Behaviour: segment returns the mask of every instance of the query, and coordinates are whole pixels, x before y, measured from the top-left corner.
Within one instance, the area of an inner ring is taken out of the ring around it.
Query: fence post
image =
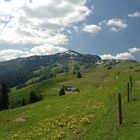
[[[128,103],[130,100],[130,83],[128,81],[127,86],[128,98]]]
[[[122,107],[121,94],[119,92],[118,97],[118,103],[119,115],[119,123],[121,126],[122,122]]]
[[[132,93],[133,83],[133,79],[131,75],[129,75],[130,88],[131,93]]]

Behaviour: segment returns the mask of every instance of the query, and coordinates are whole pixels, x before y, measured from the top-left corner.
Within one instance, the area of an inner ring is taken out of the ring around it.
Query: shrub
[[[26,83],[22,83],[22,84],[17,85],[16,90],[26,87],[28,85]]]
[[[64,87],[62,87],[59,92],[59,96],[65,95],[65,91]]]
[[[77,78],[82,78],[82,76],[80,72],[77,73]]]
[[[112,66],[108,66],[107,69],[108,70],[112,69]]]
[[[74,69],[72,73],[75,74],[76,73]]]
[[[32,103],[42,100],[42,95],[40,95],[42,94],[38,95],[34,92],[32,91],[30,94],[30,98],[29,99],[30,103]]]
[[[23,106],[27,105],[25,103],[25,99],[23,97],[21,105]]]

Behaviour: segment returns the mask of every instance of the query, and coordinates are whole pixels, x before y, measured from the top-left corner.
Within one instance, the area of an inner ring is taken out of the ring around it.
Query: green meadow
[[[108,69],[104,65],[100,65],[95,68],[89,68],[82,71],[82,78],[77,78],[76,74],[68,73],[61,74],[56,77],[33,84],[21,89],[17,90],[14,88],[9,92],[10,107],[19,106],[5,111],[0,111],[0,140],[139,140],[140,138],[140,63],[128,61],[124,61]],[[41,101],[21,107],[20,106],[20,102],[23,96],[28,103],[29,94],[32,90],[39,94],[42,94],[43,98]],[[75,92],[67,94],[63,96],[58,95],[60,89],[64,85],[72,85],[80,89],[80,92]],[[119,126],[118,101],[118,94],[121,93],[122,97],[123,124]],[[130,102],[127,101],[127,84],[129,75],[133,76],[133,90],[130,96]]]

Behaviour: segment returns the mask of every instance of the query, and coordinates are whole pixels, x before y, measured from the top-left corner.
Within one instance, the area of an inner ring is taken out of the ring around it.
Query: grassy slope
[[[61,138],[63,139],[74,140],[80,139],[87,140],[127,140],[140,140],[140,133],[139,135],[140,128],[140,106],[140,97],[139,90],[140,92],[140,87],[134,83],[134,88],[133,95],[131,98],[131,102],[127,103],[127,96],[126,84],[128,80],[128,75],[132,74],[135,81],[140,80],[140,72],[135,72],[134,69],[129,69],[130,66],[136,66],[136,63],[123,63],[110,70],[107,70],[102,68],[90,69],[83,72],[83,78],[77,79],[75,75],[67,74],[58,77],[47,81],[43,81],[39,83],[30,86],[23,89],[17,90],[17,92],[14,88],[10,94],[10,100],[11,104],[15,104],[15,100],[19,100],[23,97],[28,98],[29,91],[35,91],[44,95],[44,99],[38,103],[27,105],[27,106],[9,110],[0,112],[0,126],[2,126],[0,132],[0,138],[14,140],[36,140],[40,139],[44,140],[49,139],[53,140]],[[64,84],[71,84],[76,87],[80,88],[80,93],[75,93],[67,95],[62,97],[57,96],[59,88]],[[118,124],[118,113],[117,96],[119,92],[122,93],[123,99],[123,110],[124,124],[120,127]],[[116,80],[116,75],[120,70],[120,74]]]

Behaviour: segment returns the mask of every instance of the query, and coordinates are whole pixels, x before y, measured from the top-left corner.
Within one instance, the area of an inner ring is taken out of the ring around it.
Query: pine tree
[[[5,83],[3,83],[1,84],[0,95],[0,110],[8,109],[9,107],[9,101],[8,90],[9,92],[8,88]]]
[[[30,98],[29,99],[30,103],[33,103],[39,101],[43,99],[43,96],[41,95],[42,94],[38,95],[34,92],[32,91],[30,94]]]
[[[72,73],[75,74],[75,70],[74,69]]]
[[[82,76],[80,72],[77,73],[77,78],[82,78]]]
[[[25,106],[25,99],[23,97],[22,102],[22,104],[20,105]]]
[[[65,95],[65,91],[64,87],[62,87],[59,92],[59,94],[60,96]]]
[[[36,93],[32,91],[30,94],[30,103],[32,103],[36,102],[38,98],[37,97]]]

